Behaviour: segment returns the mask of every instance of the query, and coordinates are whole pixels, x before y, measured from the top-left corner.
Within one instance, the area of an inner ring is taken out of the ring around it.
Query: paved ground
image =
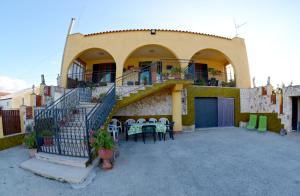
[[[108,195],[112,196],[131,195],[166,195],[170,196],[183,195],[259,195],[300,195],[300,134],[295,134],[283,137],[272,133],[262,134],[234,128],[205,130],[177,135],[175,141],[158,142],[154,145],[150,139],[144,144],[140,141],[136,143],[132,142],[122,143],[120,149],[121,153],[112,171],[105,172],[100,169],[96,169],[96,176],[92,183],[82,189],[73,189],[70,185],[39,177],[17,167],[21,162],[27,159],[27,151],[21,147],[14,148],[0,152],[0,195],[8,196],[13,195],[43,196],[52,195]]]

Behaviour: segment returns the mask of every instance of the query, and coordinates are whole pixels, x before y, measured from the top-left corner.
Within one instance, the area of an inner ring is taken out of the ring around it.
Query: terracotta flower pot
[[[52,146],[53,144],[53,138],[51,137],[44,137],[44,145],[47,146]]]
[[[30,158],[34,158],[36,153],[37,153],[37,149],[29,149],[29,156]]]
[[[103,160],[102,167],[104,169],[111,169],[112,167],[112,163],[111,165],[110,159],[112,158],[113,154],[113,150],[104,149],[100,149],[98,152],[99,157]]]

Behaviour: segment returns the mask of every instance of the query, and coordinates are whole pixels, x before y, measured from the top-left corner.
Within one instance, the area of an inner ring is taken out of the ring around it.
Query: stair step
[[[77,147],[74,145],[66,145],[62,143],[61,145],[60,143],[61,154],[63,154],[58,156],[62,156],[64,157],[69,156],[76,156],[81,157],[83,156],[88,157],[88,150],[82,147]],[[51,153],[55,154],[59,154],[59,152],[58,145],[54,145],[50,146],[41,146],[41,150],[44,152],[48,152]],[[45,153],[47,154],[49,153]]]
[[[36,154],[36,158],[40,160],[48,161],[54,163],[76,167],[86,168],[87,166],[88,160],[89,162],[88,158],[70,157],[58,155],[46,153],[40,152]]]
[[[97,165],[99,163],[99,159],[94,160],[92,164],[87,167],[81,168],[83,167],[77,167],[61,164],[54,163],[46,160],[41,160],[37,158],[33,158],[23,162],[20,166],[20,167],[33,173],[47,178],[54,179],[59,181],[66,182],[74,184],[79,184],[84,182],[92,171]]]

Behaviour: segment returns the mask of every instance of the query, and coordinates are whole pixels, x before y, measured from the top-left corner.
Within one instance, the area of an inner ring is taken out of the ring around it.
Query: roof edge
[[[232,38],[210,34],[197,32],[189,31],[179,30],[161,29],[155,29],[156,31],[167,32],[172,32],[185,33],[201,35],[213,37],[218,38],[229,40],[232,40]],[[85,37],[91,36],[95,36],[97,35],[113,33],[128,32],[145,31],[150,31],[153,29],[128,29],[126,30],[117,30],[107,31],[92,33],[88,34],[84,34]]]

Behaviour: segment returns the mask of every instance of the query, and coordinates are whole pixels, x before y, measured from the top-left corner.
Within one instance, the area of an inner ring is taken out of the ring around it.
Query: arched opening
[[[204,49],[197,52],[192,56],[191,60],[193,61],[194,71],[194,78],[195,84],[201,85],[218,86],[223,86],[234,87],[236,86],[235,82],[235,78],[234,67],[229,59],[226,55],[219,51],[214,49]]]
[[[127,73],[131,73],[136,70],[135,74],[129,74],[132,76],[123,78],[123,84],[145,84],[145,85],[154,83],[160,79],[161,79],[164,74],[170,72],[175,67],[180,67],[180,63],[175,54],[169,49],[163,46],[151,44],[152,45],[145,45],[138,48],[131,52],[127,58],[124,64],[123,71],[123,75],[130,75]]]
[[[79,54],[72,62],[69,67],[67,77],[67,87],[72,88],[76,87],[81,84],[91,83],[95,85],[106,85],[107,83],[111,83],[115,82],[116,74],[116,64],[114,58],[106,51],[102,49],[97,48],[93,48],[84,51]]]

